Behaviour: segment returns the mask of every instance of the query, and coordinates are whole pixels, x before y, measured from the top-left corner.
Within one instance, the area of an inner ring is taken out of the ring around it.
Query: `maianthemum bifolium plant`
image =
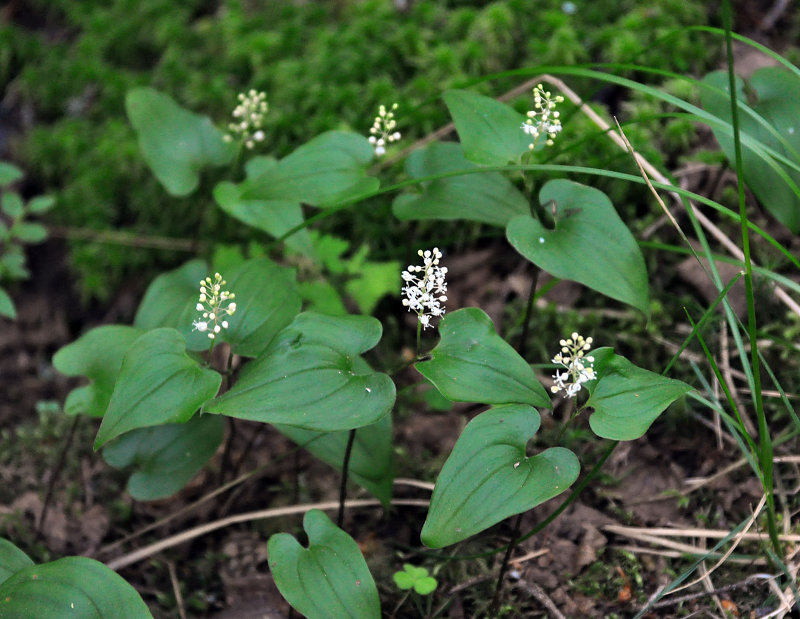
[[[346,500],[346,480],[357,482],[389,510],[394,478],[392,427],[396,373],[371,366],[363,356],[381,340],[382,324],[372,316],[307,310],[296,270],[263,256],[217,265],[198,258],[156,278],[145,293],[132,325],[108,325],[91,330],[55,354],[54,365],[63,374],[88,377],[91,383],[70,393],[64,411],[102,419],[93,445],[110,465],[131,470],[128,492],[139,501],[166,497],[180,490],[210,459],[223,441],[225,416],[267,424],[341,472],[342,484],[336,524],[321,509],[302,509],[307,546],[288,533],[275,533],[268,542],[270,570],[284,599],[306,617],[381,617],[381,599],[358,544],[342,527],[345,507],[376,504]],[[466,90],[449,90],[442,95],[458,134],[458,142],[431,142],[413,150],[405,161],[406,182],[382,188],[375,163],[400,139],[403,108],[382,106],[368,135],[333,130],[314,137],[282,159],[258,153],[268,150],[259,133],[267,97],[253,90],[241,95],[228,133],[151,87],[130,90],[125,107],[147,164],[170,195],[191,196],[198,188],[202,168],[243,165],[243,177],[216,184],[212,196],[221,210],[240,222],[275,238],[287,252],[318,261],[322,245],[308,229],[321,217],[343,216],[369,197],[393,193],[393,215],[401,220],[468,220],[503,229],[508,242],[533,268],[532,302],[539,272],[574,281],[637,311],[644,322],[650,310],[648,275],[639,246],[606,194],[591,186],[548,175],[576,172],[616,178],[621,182],[649,183],[647,176],[545,163],[547,155],[570,135],[563,110],[587,113],[581,101],[558,79],[532,83],[531,109],[525,116],[503,102]],[[554,497],[570,492],[553,520],[592,480],[618,441],[639,439],[670,404],[687,395],[719,412],[743,450],[764,489],[766,522],[775,562],[781,562],[771,478],[771,436],[757,384],[753,385],[759,435],[748,434],[733,398],[727,409],[680,380],[638,366],[614,351],[614,342],[597,342],[587,333],[552,333],[552,358],[528,356],[524,336],[516,348],[505,340],[481,308],[448,306],[446,246],[419,248],[418,263],[395,269],[392,287],[401,305],[417,317],[415,368],[420,378],[449,400],[487,407],[465,426],[436,479],[419,539],[431,550],[451,547],[511,517],[514,532],[499,570],[495,600],[484,612],[496,612],[505,572],[515,544],[533,533],[520,531],[521,515]],[[145,617],[144,604],[116,574],[89,559],[64,559],[38,567],[11,545],[0,548],[16,561],[0,581],[0,613],[35,607],[39,616],[55,616],[74,600],[114,610],[114,617]],[[583,67],[547,67],[547,72],[611,82],[656,95],[718,131],[722,142],[733,140],[733,159],[740,171],[743,154],[781,177],[797,212],[800,165],[795,144],[776,128],[782,120],[742,101],[729,118],[721,107],[716,114],[632,81]],[[582,415],[605,448],[597,461],[582,463],[572,450],[558,443],[531,453],[543,416],[560,407],[570,407],[567,424]],[[759,378],[757,349],[749,358],[742,340],[756,341],[754,309],[743,327],[727,312],[752,380]],[[409,565],[394,578],[398,586],[428,596],[437,583]],[[64,577],[64,596],[45,596],[41,573]],[[711,202],[656,178],[653,186],[687,201]],[[746,211],[735,214],[714,203],[717,210],[741,222],[744,248],[750,232]],[[721,295],[695,322],[701,325],[730,290],[712,273]],[[710,97],[727,97],[724,84],[698,83]],[[769,135],[757,138],[743,131],[737,113]],[[789,65],[780,77],[798,88],[800,70]],[[421,339],[422,332],[438,327],[438,342],[431,348]],[[526,330],[536,320],[531,301],[522,320]],[[553,367],[550,377],[536,375],[532,363]],[[742,277],[752,279],[751,260],[745,250]],[[147,554],[136,554],[109,564],[117,569]],[[89,587],[77,588],[84,573],[94,574]],[[563,84],[561,95],[543,84]],[[702,333],[695,327],[684,345]]]

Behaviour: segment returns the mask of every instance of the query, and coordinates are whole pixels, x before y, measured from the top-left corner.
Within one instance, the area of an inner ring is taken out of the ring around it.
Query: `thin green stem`
[[[497,579],[493,598],[490,606],[489,613],[490,617],[495,615],[499,607],[502,585],[509,563],[512,554],[519,541],[521,522],[524,512],[520,512],[515,518],[514,521],[511,541],[508,545],[501,564]]]
[[[525,315],[520,336],[517,347],[520,356],[525,357],[526,352],[530,326],[534,305],[534,303],[540,270],[538,267],[534,266],[531,278],[531,285],[526,306]]]
[[[725,36],[734,147],[742,246],[745,268],[745,286],[747,301],[747,327],[750,344],[750,363],[753,383],[752,396],[756,414],[759,434],[759,461],[762,472],[762,479],[767,501],[767,527],[771,542],[777,555],[782,556],[782,546],[779,540],[773,488],[773,447],[764,409],[761,384],[760,365],[757,343],[757,331],[753,284],[753,271],[750,253],[748,220],[743,181],[743,167],[739,117],[739,106],[737,97],[731,34],[732,26],[732,12],[730,0],[725,0],[722,7]]]
[[[348,440],[345,451],[342,466],[341,481],[339,499],[339,509],[337,519],[337,526],[341,529],[343,525],[346,494],[349,464],[351,455],[356,433],[356,429],[351,429],[349,432]]]

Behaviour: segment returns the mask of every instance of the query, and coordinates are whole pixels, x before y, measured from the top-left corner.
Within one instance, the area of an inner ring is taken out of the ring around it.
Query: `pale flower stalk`
[[[522,131],[531,137],[530,150],[534,149],[542,136],[546,136],[545,144],[549,146],[553,144],[556,137],[562,128],[559,118],[560,114],[556,109],[557,104],[562,103],[565,99],[560,95],[553,97],[550,91],[545,91],[541,83],[533,89],[534,101],[534,109],[527,112],[527,118],[521,126]]]
[[[567,398],[575,397],[581,389],[583,384],[596,378],[595,372],[593,368],[594,357],[586,354],[590,351],[593,338],[584,338],[574,331],[569,338],[560,340],[561,351],[552,358],[552,362],[561,365],[563,369],[557,370],[553,376],[554,382],[550,389],[554,394],[564,390]]]
[[[446,295],[447,289],[446,276],[448,271],[447,267],[440,267],[439,264],[442,254],[436,247],[431,250],[419,250],[418,254],[423,260],[423,266],[410,265],[407,270],[402,272],[402,278],[406,285],[401,289],[405,297],[402,302],[405,307],[417,314],[419,322],[423,328],[432,327],[431,318],[443,316],[446,310],[442,304],[448,300]]]
[[[401,139],[401,134],[396,129],[397,124],[394,115],[394,111],[398,108],[398,104],[394,103],[388,110],[383,104],[379,108],[379,114],[375,117],[373,125],[369,131],[371,135],[368,139],[374,149],[375,155],[379,157],[385,154],[387,145]]]
[[[203,333],[207,333],[209,339],[214,340],[221,331],[229,327],[228,317],[236,312],[235,294],[221,289],[226,283],[219,273],[215,273],[214,278],[207,277],[200,282],[200,291],[199,300],[196,306],[196,310],[201,313],[201,319],[193,322],[193,329]]]
[[[239,93],[238,98],[239,103],[233,112],[234,122],[229,123],[228,128],[230,133],[224,136],[225,142],[232,142],[236,137],[244,144],[247,149],[253,149],[256,143],[265,140],[265,134],[262,128],[263,120],[269,108],[265,93],[251,89],[248,93]]]

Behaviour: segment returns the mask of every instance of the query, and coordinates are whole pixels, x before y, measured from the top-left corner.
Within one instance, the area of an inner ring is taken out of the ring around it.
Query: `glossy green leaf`
[[[380,339],[382,330],[380,323],[375,318],[359,316],[334,317],[306,312],[297,316],[292,324],[279,333],[265,353],[245,367],[234,386],[207,406],[207,411],[268,423],[281,423],[318,431],[332,431],[345,430],[373,424],[393,407],[395,396],[394,382],[385,374],[374,372],[357,364],[357,356],[375,346]]]
[[[28,555],[11,542],[3,538],[0,538],[0,585],[19,570],[35,564]]]
[[[579,460],[570,450],[560,447],[552,447],[532,457],[526,456],[526,445],[539,429],[540,417],[536,410],[526,405],[507,405],[490,409],[474,418],[465,428],[440,473],[435,486],[427,518],[421,533],[422,542],[431,548],[439,548],[456,543],[484,530],[510,516],[527,511],[564,491],[576,480],[580,470]]]
[[[223,275],[227,283],[225,289],[235,294],[237,306],[235,314],[228,318],[229,328],[217,335],[217,342],[223,341],[231,343],[234,353],[246,356],[256,356],[264,350],[277,332],[290,323],[301,307],[301,300],[294,281],[294,272],[265,258],[244,261]],[[194,260],[173,271],[161,275],[155,279],[148,289],[137,312],[134,324],[149,329],[165,326],[175,328],[184,335],[188,351],[203,351],[209,348],[208,335],[193,329],[192,322],[200,317],[196,307],[198,300],[200,282],[210,273],[204,261]]]
[[[691,386],[681,381],[667,378],[655,373],[639,368],[623,357],[614,354],[611,348],[601,348],[591,352],[595,359],[594,366],[598,379],[586,385],[591,395],[585,405],[594,409],[589,421],[593,431],[600,437],[616,440],[633,440],[643,436],[655,419],[673,402],[691,390]]]
[[[556,220],[555,229],[548,229],[528,214],[516,217],[509,222],[506,232],[508,240],[520,254],[553,276],[576,281],[609,297],[631,305],[646,314],[649,310],[649,289],[646,269],[643,257],[636,241],[620,218],[606,195],[597,189],[566,180],[560,179],[547,182],[540,191],[540,202],[548,212],[555,208]]]
[[[800,77],[780,67],[765,67],[755,71],[749,81],[749,87],[754,96],[753,110],[765,120],[768,126],[774,127],[774,133],[742,109],[739,114],[740,132],[751,137],[760,145],[766,146],[800,164]],[[744,140],[742,146],[743,177],[745,181],[768,211],[795,234],[800,233],[800,172],[794,171],[775,161],[768,154],[754,150]],[[717,71],[706,76],[703,83],[713,88],[702,88],[700,92],[702,106],[711,113],[728,123],[732,122],[729,94],[729,84],[727,72]],[[712,126],[713,133],[730,162],[735,161],[732,131]],[[737,78],[736,96],[741,105],[748,105],[743,82]],[[794,189],[778,171],[779,168],[795,184]]]
[[[17,572],[0,585],[0,617],[11,619],[63,619],[67,617],[86,619],[140,619],[152,617],[147,607],[135,589],[114,571],[95,560],[83,557],[67,557],[49,563],[27,567]]]
[[[319,207],[331,207],[357,198],[378,189],[379,179],[366,175],[366,168],[373,160],[374,152],[366,138],[357,134],[330,130],[306,143],[273,166],[265,169],[257,176],[240,184],[242,200],[278,200],[300,202]]]
[[[349,535],[334,525],[324,513],[318,510],[310,510],[304,517],[303,525],[309,540],[308,549],[301,546],[294,537],[285,533],[274,534],[268,541],[269,566],[277,587],[283,596],[296,610],[309,619],[377,619],[381,617],[380,602],[376,586],[357,544]]]
[[[509,106],[494,99],[473,92],[461,90],[449,90],[444,95],[444,99],[456,127],[465,157],[476,164],[499,166],[512,161],[518,161],[522,154],[529,152],[530,138],[520,129],[526,118]]]
[[[197,313],[194,309],[198,299],[200,283],[210,273],[207,264],[201,259],[190,261],[178,268],[160,275],[153,280],[142,299],[134,319],[134,326],[147,330],[163,327],[172,327],[178,329],[183,325],[189,324]]]
[[[144,501],[161,499],[172,495],[181,490],[212,457],[221,443],[224,435],[224,421],[219,415],[198,415],[183,424],[169,424],[134,430],[121,436],[103,450],[104,459],[110,465],[117,468],[133,467],[134,471],[129,478],[127,490],[134,499]]]
[[[203,167],[225,165],[231,161],[236,151],[236,146],[224,142],[222,132],[214,126],[208,117],[197,115],[179,106],[171,97],[150,88],[134,88],[127,93],[125,102],[128,118],[136,131],[144,158],[154,174],[170,194],[183,197],[194,191],[199,183],[199,172]]]
[[[261,175],[275,172],[277,161],[269,157],[257,157],[250,160],[246,166],[247,181],[239,185],[229,182],[222,182],[214,188],[214,198],[222,210],[231,216],[248,225],[261,230],[277,238],[304,221],[302,208],[299,201],[291,200],[247,199],[242,195],[249,187],[248,182]],[[286,239],[287,246],[307,256],[313,256],[314,252],[307,229],[303,229]]]
[[[427,379],[449,400],[491,404],[522,403],[549,408],[551,404],[547,393],[526,361],[506,342],[496,332],[489,316],[479,308],[465,308],[446,315],[439,326],[441,341],[430,354],[431,360],[417,363],[415,367]]]
[[[184,338],[178,331],[168,328],[161,328],[147,332],[135,341],[125,354],[109,405],[98,432],[94,445],[96,450],[115,437],[134,429],[168,423],[183,423],[189,420],[201,405],[216,394],[221,384],[221,376],[213,370],[199,367],[196,361],[186,355]]]
[[[348,471],[348,478],[366,489],[380,500],[387,509],[390,507],[394,475],[394,468],[391,415],[387,414],[371,425],[358,428],[352,448]],[[332,432],[315,432],[292,426],[281,424],[274,424],[279,431],[322,461],[341,471],[346,446],[349,436],[349,431]]]
[[[0,187],[9,185],[19,180],[23,177],[23,173],[19,168],[8,162],[0,161]]]
[[[8,318],[12,320],[16,320],[16,310],[13,301],[7,291],[0,286],[0,316]]]
[[[91,383],[73,390],[67,397],[64,407],[65,412],[69,415],[81,414],[96,417],[102,417],[106,412],[125,354],[135,341],[145,332],[141,328],[119,325],[108,325],[92,329],[77,340],[57,351],[53,358],[53,364],[56,370],[68,376],[85,376],[90,379]]]
[[[505,226],[512,217],[529,213],[529,206],[524,196],[499,172],[483,172],[447,177],[424,183],[421,194],[400,194],[393,203],[393,212],[400,220],[425,220],[429,219],[478,221],[496,226]],[[476,170],[480,167],[466,159],[458,143],[434,143],[426,148],[417,150],[409,156],[406,162],[406,172],[412,178],[420,178],[463,170]]]

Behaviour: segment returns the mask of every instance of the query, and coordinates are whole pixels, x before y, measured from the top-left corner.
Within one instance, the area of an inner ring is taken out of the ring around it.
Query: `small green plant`
[[[397,613],[405,601],[412,592],[418,596],[413,599],[421,617],[430,617],[431,605],[431,594],[435,591],[438,586],[438,582],[434,577],[430,576],[428,570],[423,567],[417,567],[410,564],[404,564],[403,570],[394,573],[393,578],[396,586],[402,591],[406,591],[406,593],[400,601],[394,611],[393,616]],[[427,609],[423,610],[418,597],[426,597],[427,599]]]
[[[54,199],[48,196],[37,196],[26,202],[19,194],[11,189],[12,185],[23,177],[22,171],[11,164],[0,161],[0,283],[22,281],[29,277],[23,245],[39,243],[46,239],[47,232],[43,225],[29,220],[31,216],[40,215],[50,210],[54,205]],[[0,315],[12,319],[16,318],[16,310],[12,300],[6,290],[0,287]]]
[[[449,89],[442,95],[459,140],[419,144],[404,161],[405,181],[387,186],[375,157],[393,154],[403,120],[396,106],[382,107],[372,131],[327,130],[307,140],[289,153],[252,154],[271,145],[263,132],[266,97],[252,89],[239,97],[236,130],[227,133],[152,87],[129,90],[124,103],[145,161],[168,194],[183,198],[209,191],[221,216],[273,239],[268,252],[246,256],[211,252],[157,277],[143,296],[132,325],[106,325],[89,331],[54,355],[54,365],[63,374],[88,377],[90,383],[69,393],[64,411],[102,419],[93,445],[111,465],[129,470],[128,492],[138,500],[160,499],[178,491],[213,457],[225,436],[225,425],[238,418],[268,425],[341,472],[337,519],[303,505],[306,546],[286,531],[273,534],[268,543],[270,568],[279,591],[294,608],[312,619],[332,616],[381,617],[378,588],[356,541],[344,529],[348,479],[360,485],[387,509],[391,505],[395,467],[391,416],[397,404],[399,343],[384,341],[384,325],[374,313],[376,300],[390,289],[403,298],[395,304],[416,326],[416,348],[400,367],[449,402],[469,402],[481,410],[465,425],[440,470],[418,535],[429,550],[455,546],[510,518],[511,539],[490,553],[501,555],[490,616],[503,606],[505,574],[517,543],[541,530],[593,482],[618,442],[639,439],[671,404],[687,396],[718,413],[738,440],[763,488],[773,561],[782,560],[772,487],[772,437],[761,398],[759,367],[756,337],[747,211],[734,214],[714,202],[715,208],[741,224],[749,307],[747,328],[740,326],[725,299],[732,285],[712,277],[720,296],[696,319],[683,345],[698,341],[727,397],[728,410],[684,381],[668,377],[676,358],[652,372],[618,353],[625,341],[598,342],[561,318],[539,339],[543,348],[530,353],[540,274],[577,283],[610,303],[619,303],[632,323],[645,324],[651,311],[650,277],[641,247],[607,194],[596,187],[552,175],[576,174],[650,186],[650,179],[609,169],[551,163],[585,138],[570,135],[568,117],[583,113],[599,125],[594,139],[625,144],[624,135],[604,126],[565,83],[549,74],[540,80],[564,93],[554,95],[535,79],[527,113],[473,90]],[[324,219],[357,220],[363,203],[392,193],[391,212],[398,221],[430,222],[427,234],[437,239],[416,252],[421,264],[375,270],[374,295],[351,294],[362,314],[342,312],[343,300],[331,314],[312,306],[302,271],[282,264],[314,264],[305,273],[343,276],[344,284],[325,288],[335,296],[352,284],[361,265],[373,264],[359,253],[344,261],[333,236],[309,232]],[[531,274],[529,300],[519,313],[513,346],[481,307],[450,308],[445,230],[452,219],[484,225],[502,235]],[[751,436],[707,345],[702,328],[719,303],[725,308],[754,400],[758,424],[757,441]],[[636,89],[680,108],[696,122],[704,122],[740,140],[735,110],[730,122],[683,100],[612,73],[581,67],[550,67],[551,73]],[[792,178],[800,166],[792,148],[779,152],[749,136],[743,141],[778,174],[795,196],[800,194]],[[428,617],[438,582],[425,569],[408,565],[393,576],[398,588],[426,597]],[[560,507],[532,530],[522,531],[523,514],[569,491]],[[584,421],[583,439],[603,446],[581,462],[570,431]],[[684,198],[712,202],[658,178],[659,186]],[[369,353],[380,343],[396,349],[390,359]],[[702,228],[696,226],[711,270],[715,263]],[[770,237],[774,248],[800,269],[797,259]],[[210,169],[230,180],[205,182]],[[627,37],[617,45],[635,48],[637,40]],[[498,9],[488,17],[502,22],[506,13]],[[551,433],[538,432],[548,416]],[[741,178],[741,150],[735,156]],[[546,366],[548,377],[532,368]]]

